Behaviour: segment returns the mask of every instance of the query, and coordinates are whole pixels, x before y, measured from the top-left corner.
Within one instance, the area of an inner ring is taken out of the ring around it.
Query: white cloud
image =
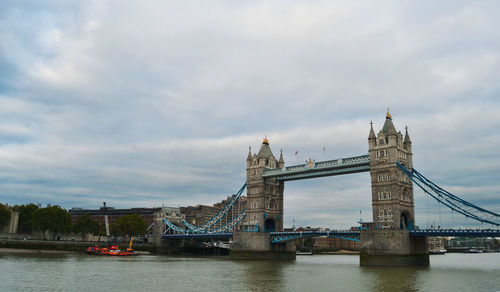
[[[239,189],[243,181],[248,144],[256,152],[264,135],[268,134],[275,156],[282,147],[287,164],[301,163],[310,156],[318,161],[366,153],[369,121],[373,120],[376,131],[382,127],[386,107],[390,107],[398,131],[408,124],[413,142],[415,167],[465,198],[473,195],[476,203],[487,202],[495,210],[500,210],[499,204],[490,202],[499,188],[498,151],[500,144],[498,111],[500,45],[498,41],[498,4],[494,2],[428,3],[324,1],[302,2],[192,2],[156,1],[138,4],[133,1],[107,2],[93,1],[82,3],[0,3],[0,61],[2,74],[9,77],[5,83],[0,82],[0,182],[4,191],[1,198],[9,203],[29,202],[37,199],[66,207],[97,207],[106,198],[120,207],[212,203]],[[292,217],[309,225],[351,226],[362,209],[363,220],[370,220],[369,182],[365,174],[351,177],[289,183],[285,192],[285,220],[290,224]],[[422,213],[422,200],[417,199],[417,210]],[[304,201],[304,196],[318,199]]]

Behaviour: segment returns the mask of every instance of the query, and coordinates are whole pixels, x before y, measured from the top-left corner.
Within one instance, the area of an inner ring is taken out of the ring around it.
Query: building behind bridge
[[[314,239],[314,249],[320,251],[333,251],[344,250],[359,251],[360,246],[360,242],[346,239],[342,238],[330,237],[319,237]]]
[[[322,236],[324,237],[320,237],[310,238],[307,241],[303,238],[296,240],[297,249],[302,250],[308,250],[312,248],[316,252],[327,252],[343,250],[355,251],[359,251],[360,246],[360,242],[358,241],[349,240],[344,238],[330,237]],[[326,232],[331,229],[324,228],[298,227],[294,230],[284,230],[287,231],[301,231],[306,232],[310,231],[321,232]],[[305,246],[309,244],[311,246]]]
[[[448,239],[446,243],[448,252],[463,252],[468,250],[473,249],[488,251],[500,251],[500,242],[497,238],[475,237],[453,237]]]
[[[219,211],[223,209],[230,200],[234,198],[235,194],[233,194],[220,202],[216,203],[211,206],[207,205],[198,205],[194,206],[180,207],[180,213],[184,216],[186,221],[191,224],[195,226],[199,226],[208,221],[216,215]],[[223,225],[227,223],[236,218],[241,211],[246,208],[247,204],[247,199],[245,196],[241,196],[228,213],[225,217],[221,219],[220,224]]]
[[[180,222],[181,214],[179,208],[171,207],[140,208],[116,209],[112,207],[102,207],[98,209],[84,209],[75,207],[67,211],[72,216],[72,223],[75,224],[79,217],[83,215],[88,214],[95,221],[102,223],[104,223],[104,215],[107,214],[108,218],[109,224],[114,224],[121,216],[137,214],[149,225],[155,222],[155,218],[160,218],[164,217],[168,219],[173,222],[178,221]],[[178,218],[178,220],[174,219]]]

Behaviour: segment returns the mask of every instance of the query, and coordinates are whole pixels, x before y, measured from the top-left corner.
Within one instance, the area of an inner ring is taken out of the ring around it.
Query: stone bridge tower
[[[393,124],[391,114],[387,112],[386,119],[383,127],[376,137],[372,124],[371,126],[368,140],[369,144],[370,169],[372,192],[372,206],[374,223],[377,228],[394,229],[414,229],[414,209],[413,186],[411,180],[397,167],[396,162],[398,161],[408,169],[412,169],[412,146],[407,127],[404,139],[401,131],[397,132]]]
[[[273,178],[263,178],[262,175],[265,169],[283,168],[285,164],[281,151],[279,160],[276,159],[271,150],[267,136],[263,141],[259,151],[253,155],[250,148],[247,158],[247,214],[242,224],[240,224],[240,231],[233,233],[233,243],[231,247],[231,254],[233,257],[270,258],[295,258],[295,246],[293,242],[280,243],[270,244],[270,232],[279,231],[283,231],[283,202],[284,182]]]
[[[427,245],[427,238],[410,236],[410,230],[415,228],[415,221],[413,187],[411,180],[398,168],[396,161],[412,170],[412,145],[407,128],[404,137],[401,132],[397,132],[393,124],[391,115],[388,110],[384,125],[381,131],[376,136],[371,124],[368,140],[369,144],[370,170],[372,195],[373,223],[364,224],[365,228],[361,230],[360,264],[368,266],[397,266],[418,265],[425,266],[429,265],[429,255]]]
[[[274,156],[269,145],[267,137],[263,141],[258,153],[252,155],[250,147],[247,159],[247,213],[245,225],[250,229],[255,228],[259,231],[269,232],[276,231],[283,231],[283,199],[284,183],[280,182],[275,179],[264,179],[262,176],[264,169],[280,168],[284,166],[284,160],[281,152],[279,162]]]

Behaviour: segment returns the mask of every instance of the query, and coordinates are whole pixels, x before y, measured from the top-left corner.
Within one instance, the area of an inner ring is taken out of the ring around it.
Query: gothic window
[[[386,181],[390,181],[391,175],[390,177],[390,173],[384,173],[379,175],[378,174],[377,179],[378,181],[382,181],[382,182]]]
[[[392,199],[391,192],[383,191],[382,192],[378,192],[378,199],[381,200],[390,200]]]
[[[388,206],[384,206],[386,207],[379,207],[378,217],[378,221],[381,222],[393,222],[393,218],[392,207]]]

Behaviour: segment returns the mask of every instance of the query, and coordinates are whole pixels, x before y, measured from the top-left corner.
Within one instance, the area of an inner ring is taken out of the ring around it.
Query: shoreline
[[[34,249],[14,248],[0,248],[0,253],[20,253],[39,254],[63,254],[70,253],[74,254],[79,252],[72,251],[60,250],[54,250],[38,249]]]

